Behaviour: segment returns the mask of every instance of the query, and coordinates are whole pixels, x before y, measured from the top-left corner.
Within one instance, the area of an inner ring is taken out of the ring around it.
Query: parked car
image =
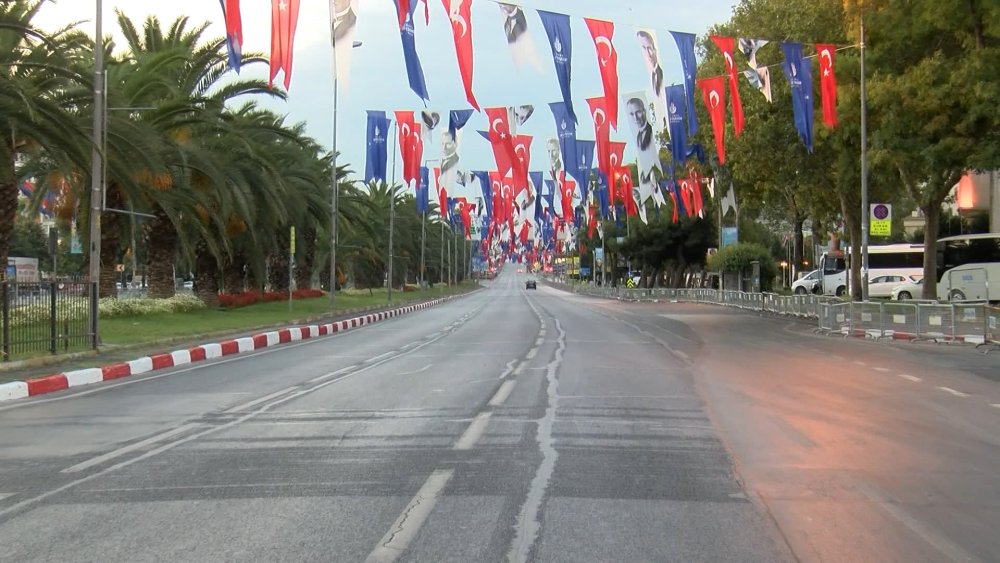
[[[537,289],[537,287],[536,280],[530,279],[526,281],[526,289]]]
[[[914,283],[922,278],[922,276],[912,275],[892,274],[890,275],[883,275],[874,277],[869,280],[869,297],[893,297],[893,291],[897,286],[907,283]]]
[[[922,289],[923,279],[919,279],[896,285],[891,291],[891,299],[900,301],[918,298],[922,295]]]
[[[820,275],[820,270],[817,269],[810,272],[799,279],[792,283],[791,288],[792,292],[799,295],[804,295],[810,293],[819,293]]]

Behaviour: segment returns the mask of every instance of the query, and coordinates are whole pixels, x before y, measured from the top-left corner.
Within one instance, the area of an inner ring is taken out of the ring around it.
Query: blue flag
[[[695,143],[688,147],[687,154],[688,159],[695,157],[698,159],[699,163],[704,164],[706,162],[704,149],[701,144]]]
[[[568,15],[538,10],[538,12],[549,39],[557,76],[567,111],[574,124],[577,120],[572,104],[570,83],[571,78],[572,42],[571,36],[570,19]]]
[[[672,85],[665,88],[665,92],[667,108],[667,118],[671,151],[674,166],[682,166],[687,157],[687,139],[684,121],[685,94],[683,85]]]
[[[808,151],[813,153],[813,130],[814,110],[812,100],[811,62],[803,60],[801,43],[783,42],[781,46],[784,56],[783,69],[791,88],[795,126]]]
[[[401,37],[404,54],[405,64],[411,89],[424,101],[429,100],[423,72],[415,45],[415,32],[413,15],[418,3],[412,0],[401,31]],[[397,17],[400,14],[399,0],[392,0],[396,6]]]
[[[546,179],[545,184],[548,189],[544,196],[546,201],[548,205],[548,211],[553,214],[555,213],[554,203],[555,187],[554,181]]]
[[[679,186],[677,182],[671,179],[662,179],[660,185],[665,194],[672,192],[674,196],[674,201],[677,206],[679,217],[688,217],[688,211],[684,204],[684,199],[681,194]]]
[[[492,204],[493,206],[491,185],[488,171],[475,171],[471,173],[478,180],[482,194],[483,200],[483,204],[487,221],[487,223],[493,214]]]
[[[588,140],[576,140],[576,153],[577,157],[576,166],[576,170],[574,174],[579,184],[583,201],[587,202],[590,183],[590,175],[593,164],[596,142]]]
[[[368,183],[375,179],[386,182],[387,155],[387,137],[389,122],[384,111],[373,111],[369,110],[367,128],[367,152],[365,182]]]
[[[456,138],[456,132],[464,127],[470,118],[473,112],[470,108],[466,110],[451,110],[449,116],[449,132],[453,140]]]
[[[578,157],[577,159],[576,125],[575,120],[564,102],[554,102],[549,104],[551,110],[555,119],[556,127],[560,149],[565,171],[575,177],[578,173],[577,169]]]
[[[542,210],[542,206],[540,201],[544,184],[543,180],[544,174],[541,172],[529,172],[529,175],[531,182],[535,188],[536,192],[534,219],[537,225],[541,216]]]
[[[598,168],[594,168],[594,172],[597,178],[597,185],[596,196],[599,203],[602,217],[606,219],[609,217],[610,211],[610,196],[607,175]]]
[[[674,38],[680,53],[681,62],[685,81],[685,89],[687,98],[688,132],[689,136],[694,136],[697,132],[698,126],[694,103],[695,81],[697,66],[694,49],[696,39],[694,34],[671,31],[670,33]]]
[[[416,188],[416,205],[418,213],[422,214],[426,214],[428,208],[429,186],[429,169],[425,166],[421,166],[419,172],[419,181]]]

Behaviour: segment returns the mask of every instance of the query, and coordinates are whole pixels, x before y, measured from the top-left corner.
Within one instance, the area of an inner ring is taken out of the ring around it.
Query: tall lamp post
[[[91,205],[89,247],[89,279],[92,293],[90,317],[94,348],[98,343],[98,305],[100,275],[101,211],[102,213],[104,166],[103,155],[100,149],[104,135],[103,131],[104,101],[104,62],[102,18],[103,11],[102,0],[96,0],[94,93],[91,186]]]
[[[331,250],[330,273],[329,303],[332,310],[335,301],[336,283],[336,264],[338,233],[338,208],[339,186],[337,172],[337,126],[338,104],[338,78],[336,70],[333,77],[333,124],[332,147],[332,165],[331,178],[332,182],[331,207],[331,229],[330,238]],[[363,43],[359,41],[354,41],[351,48],[359,48]]]

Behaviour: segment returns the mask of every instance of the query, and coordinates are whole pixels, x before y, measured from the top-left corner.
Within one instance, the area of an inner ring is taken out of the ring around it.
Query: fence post
[[[10,324],[11,321],[9,295],[9,281],[2,281],[2,319],[3,323],[2,338],[2,361],[10,361],[10,333],[11,329]]]
[[[54,281],[50,283],[50,350],[53,355],[57,353],[58,328],[57,323],[57,282]]]
[[[97,331],[99,310],[98,283],[95,281],[90,283],[89,293],[90,297],[90,332],[92,348],[96,350],[98,347],[98,335]]]

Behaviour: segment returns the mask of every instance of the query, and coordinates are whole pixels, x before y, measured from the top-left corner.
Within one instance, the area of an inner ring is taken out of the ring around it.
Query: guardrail
[[[95,347],[94,329],[90,321],[96,307],[91,284],[86,282],[62,281],[22,282],[2,281],[0,285],[0,360],[5,361],[35,352],[48,352],[55,354],[61,350]]]
[[[587,285],[563,286],[577,293],[626,301],[644,301],[665,300],[705,303],[794,317],[816,319],[819,332],[874,339],[921,340],[940,342],[963,342],[983,346],[1000,347],[1000,309],[982,302],[886,301],[848,302],[826,296],[806,295],[784,295],[703,289],[632,289],[617,287],[611,288]]]

